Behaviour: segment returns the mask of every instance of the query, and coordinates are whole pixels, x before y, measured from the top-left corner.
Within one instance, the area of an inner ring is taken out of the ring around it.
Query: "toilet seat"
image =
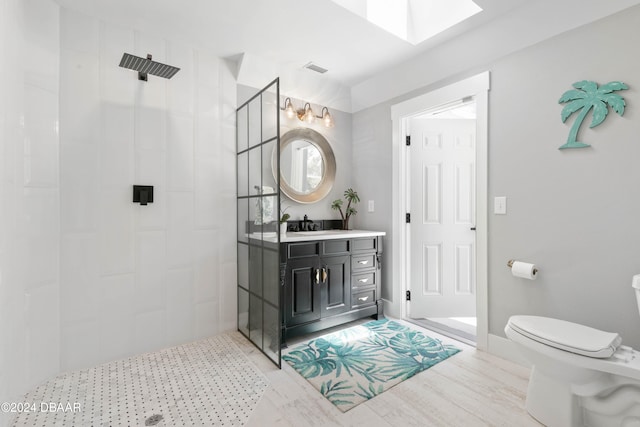
[[[558,349],[593,358],[608,358],[612,356],[620,345],[622,340],[619,334],[602,331],[582,325],[561,320],[537,316],[512,316],[509,320],[508,325],[512,330],[535,341]]]

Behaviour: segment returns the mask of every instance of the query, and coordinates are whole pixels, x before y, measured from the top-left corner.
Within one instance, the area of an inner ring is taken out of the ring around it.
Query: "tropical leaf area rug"
[[[282,358],[315,387],[324,396],[339,409],[345,412],[359,404],[378,395],[399,383],[427,369],[457,353],[461,350],[451,345],[443,345],[439,340],[431,338],[418,331],[392,320],[381,319],[319,337],[306,342],[290,349]]]

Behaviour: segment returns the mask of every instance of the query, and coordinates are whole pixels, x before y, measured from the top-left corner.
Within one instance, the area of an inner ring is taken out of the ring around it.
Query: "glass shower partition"
[[[236,110],[237,172],[237,209],[238,295],[238,330],[276,364],[281,367],[281,326],[280,246],[279,220],[280,216],[280,177],[279,160],[280,156],[279,79],[276,79]]]

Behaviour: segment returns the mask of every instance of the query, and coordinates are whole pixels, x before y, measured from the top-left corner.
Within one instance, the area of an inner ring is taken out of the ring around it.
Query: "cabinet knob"
[[[320,270],[318,269],[316,269],[315,276],[315,283],[318,284],[320,283]]]
[[[362,260],[357,262],[360,263],[358,264],[364,265],[368,264],[368,260]]]
[[[362,283],[364,283],[368,282],[369,278],[365,278],[357,280]]]
[[[326,268],[322,268],[322,282],[326,282],[327,278],[327,270]]]
[[[361,301],[367,301],[369,297],[370,296],[366,296],[364,297],[359,297],[358,300]]]

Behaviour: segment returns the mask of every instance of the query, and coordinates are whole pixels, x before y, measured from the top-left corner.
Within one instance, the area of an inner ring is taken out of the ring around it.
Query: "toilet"
[[[510,318],[505,328],[506,336],[517,345],[519,351],[532,365],[526,400],[526,410],[537,420],[548,427],[609,426],[640,427],[640,352],[621,344],[621,337],[616,333],[605,332],[582,325],[556,319],[536,316],[515,315]],[[640,275],[635,275],[632,283],[640,310]]]

